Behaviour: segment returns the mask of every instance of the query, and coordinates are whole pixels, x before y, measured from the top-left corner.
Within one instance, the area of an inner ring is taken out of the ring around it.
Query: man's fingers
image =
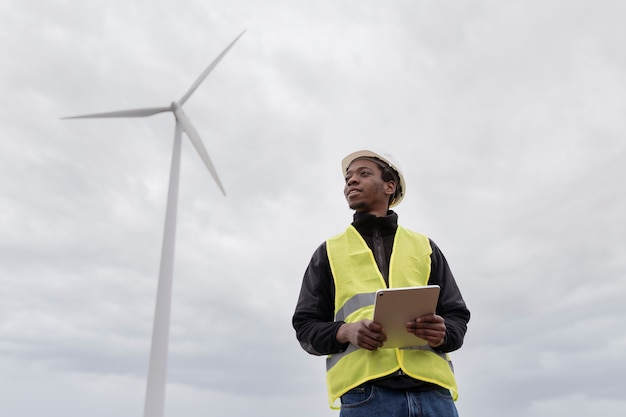
[[[358,346],[369,350],[375,350],[380,347],[384,344],[380,340],[368,337],[363,337],[363,338],[359,340]]]
[[[368,323],[367,323],[366,327],[372,331],[378,333],[382,333],[383,331],[383,327],[379,324],[375,322],[371,321]]]
[[[430,314],[428,315],[427,315],[416,318],[415,322],[418,323],[444,323],[444,321],[443,317],[434,314]]]

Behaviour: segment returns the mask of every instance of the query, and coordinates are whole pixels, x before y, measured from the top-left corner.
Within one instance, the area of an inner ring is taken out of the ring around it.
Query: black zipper
[[[379,228],[379,227],[376,223],[373,229],[373,238],[374,254],[377,264],[382,275],[386,283],[387,287],[389,287],[388,270],[383,241]]]

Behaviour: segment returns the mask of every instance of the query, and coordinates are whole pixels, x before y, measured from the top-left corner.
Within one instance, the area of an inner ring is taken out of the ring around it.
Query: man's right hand
[[[369,350],[375,350],[381,347],[386,339],[382,326],[368,319],[364,319],[354,323],[345,323],[338,329],[336,337],[340,343],[346,343],[348,342],[356,346]]]

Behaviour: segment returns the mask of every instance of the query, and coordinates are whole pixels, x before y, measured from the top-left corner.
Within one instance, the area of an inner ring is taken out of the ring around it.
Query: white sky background
[[[626,413],[625,228],[626,126],[626,6],[621,1],[252,1],[114,1],[6,0],[0,4],[0,90],[0,416],[142,416],[174,123],[170,114],[138,119],[60,121],[60,117],[130,108],[164,106],[180,98],[213,58],[245,28],[243,37],[185,105],[215,164],[229,196],[224,199],[185,136],[183,147],[166,416],[335,416],[326,403],[324,360],[301,351],[290,323],[304,270],[317,244],[342,230],[352,220],[342,196],[341,158],[351,151],[375,146],[398,157],[409,185],[406,199],[397,209],[402,224],[432,237],[445,253],[473,315],[464,347],[453,355],[460,389],[459,410],[463,416],[541,417],[619,415]]]

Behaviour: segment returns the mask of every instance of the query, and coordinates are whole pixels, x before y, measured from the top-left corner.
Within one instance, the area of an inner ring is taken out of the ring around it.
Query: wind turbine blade
[[[226,195],[224,188],[213,165],[206,149],[198,133],[180,107],[175,107],[174,112],[177,120],[181,125],[183,129],[187,134],[190,140],[206,166],[213,178],[224,195]]]
[[[184,96],[180,99],[179,104],[182,106],[189,98],[198,87],[204,80],[213,69],[220,61],[245,32],[245,29],[241,34],[234,39],[214,60],[205,70],[198,78]]]
[[[172,110],[171,107],[158,107],[156,108],[148,108],[127,110],[110,112],[93,114],[74,116],[61,118],[64,119],[93,118],[107,118],[140,117],[144,117],[153,115],[159,113],[170,111]]]

